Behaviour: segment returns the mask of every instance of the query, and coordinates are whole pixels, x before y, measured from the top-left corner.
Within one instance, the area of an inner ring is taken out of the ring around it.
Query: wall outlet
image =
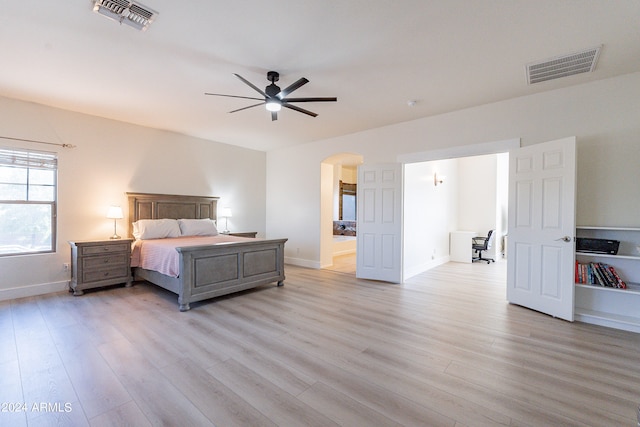
[[[70,264],[68,263],[63,263],[63,270],[65,271],[69,271],[70,267]]]

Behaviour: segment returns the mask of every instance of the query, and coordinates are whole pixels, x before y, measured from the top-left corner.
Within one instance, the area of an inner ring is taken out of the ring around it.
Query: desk
[[[471,231],[455,231],[450,233],[450,261],[468,263],[472,263],[472,238],[477,237],[478,233]]]

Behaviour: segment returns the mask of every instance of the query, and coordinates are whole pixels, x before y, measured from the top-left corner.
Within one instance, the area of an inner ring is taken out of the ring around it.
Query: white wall
[[[459,182],[457,195],[459,208],[458,223],[460,230],[477,231],[480,235],[485,234],[490,229],[495,228],[496,190],[497,166],[497,155],[485,155],[481,156],[466,157],[458,159],[458,178]]]
[[[320,203],[321,210],[320,233],[322,246],[329,249],[321,252],[320,268],[330,267],[333,263],[333,206],[331,203]],[[335,193],[334,180],[334,165],[327,163],[322,163],[321,170],[321,189],[319,199],[328,201],[333,199]],[[310,232],[317,228],[310,224]]]
[[[341,169],[342,177],[343,182],[348,183],[354,184],[357,183],[357,167],[349,166],[351,167],[344,167],[344,165]]]
[[[231,230],[256,231],[264,237],[266,193],[264,178],[266,171],[266,153],[199,139],[165,131],[152,129],[4,98],[0,98],[0,135],[3,136],[77,145],[73,149],[0,139],[1,146],[24,147],[58,152],[59,158],[58,185],[58,229],[56,253],[39,255],[0,257],[0,299],[4,299],[64,289],[70,273],[63,271],[63,263],[70,261],[69,240],[107,238],[113,234],[113,221],[105,218],[108,205],[122,205],[126,219],[128,207],[125,192],[140,192],[210,196],[220,196],[220,206],[231,206],[233,213],[228,225]],[[127,236],[128,226],[125,219],[118,221],[118,233]]]
[[[476,231],[479,236],[486,236],[490,229],[496,229],[497,189],[497,154],[458,158],[458,177],[459,181],[457,199],[458,197],[458,226],[460,230]],[[483,257],[496,258],[496,247],[500,240],[497,234],[492,247],[489,251],[483,253]]]
[[[637,165],[640,154],[640,72],[619,77],[499,102],[363,132],[267,152],[267,230],[269,234],[289,237],[284,253],[288,261],[317,266],[319,259],[320,164],[323,159],[340,152],[357,152],[363,155],[365,163],[380,163],[394,161],[401,155],[439,149],[520,138],[524,146],[570,136],[577,136],[578,187],[577,192],[577,224],[592,224],[640,226],[640,169]],[[287,203],[295,199],[294,206]]]
[[[404,226],[405,232],[403,250],[404,255],[403,268],[405,279],[449,260],[449,233],[458,228],[458,203],[457,194],[459,190],[458,179],[458,163],[456,159],[414,163],[405,165],[404,184]],[[435,172],[440,176],[446,176],[446,181],[438,186],[434,186],[434,176]]]

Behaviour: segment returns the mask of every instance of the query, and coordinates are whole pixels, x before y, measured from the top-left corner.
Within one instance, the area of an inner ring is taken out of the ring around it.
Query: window
[[[52,153],[0,147],[0,256],[50,252],[54,252],[56,241],[56,201],[57,155]]]

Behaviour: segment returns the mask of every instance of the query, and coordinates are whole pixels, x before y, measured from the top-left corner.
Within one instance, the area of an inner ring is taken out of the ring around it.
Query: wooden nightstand
[[[257,234],[257,232],[229,232],[228,235],[233,236],[242,237],[255,238]]]
[[[126,287],[132,285],[132,279],[130,266],[131,246],[133,239],[125,239],[78,241],[70,241],[72,274],[70,286],[75,296],[82,295],[85,289],[101,287],[115,284],[126,283]]]

